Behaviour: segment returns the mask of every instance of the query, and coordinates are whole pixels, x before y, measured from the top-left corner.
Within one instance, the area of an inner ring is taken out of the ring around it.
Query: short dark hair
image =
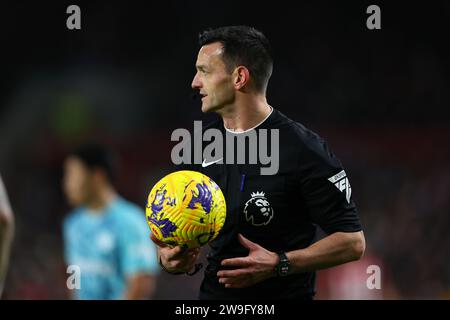
[[[115,156],[112,151],[105,146],[97,143],[87,143],[76,148],[70,155],[71,155],[81,160],[88,169],[100,169],[104,170],[110,183],[114,183],[115,179],[116,160]]]
[[[269,42],[263,33],[252,27],[246,26],[226,26],[218,28],[206,30],[199,34],[199,44],[202,46],[216,42],[222,43],[224,48],[223,57],[224,62],[227,68],[231,72],[237,65],[242,65],[248,68],[254,83],[257,90],[261,91],[265,91],[270,77],[272,73],[273,65],[272,50]]]

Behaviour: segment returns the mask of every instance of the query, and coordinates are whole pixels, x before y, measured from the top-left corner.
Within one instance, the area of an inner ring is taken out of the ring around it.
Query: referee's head
[[[252,27],[246,26],[227,26],[200,32],[199,37],[199,43],[201,47],[197,59],[196,66],[197,72],[192,83],[193,88],[199,90],[203,102],[202,111],[209,111],[224,104],[231,103],[234,97],[231,88],[243,92],[254,92],[258,94],[265,94],[269,80],[271,76],[273,67],[273,59],[270,44],[264,34]]]

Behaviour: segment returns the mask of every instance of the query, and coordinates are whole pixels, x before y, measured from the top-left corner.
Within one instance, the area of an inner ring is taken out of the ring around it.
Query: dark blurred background
[[[194,120],[209,120],[211,116],[201,115],[199,101],[192,99],[191,81],[194,75],[198,33],[206,28],[237,24],[251,25],[263,31],[272,43],[275,61],[274,72],[268,88],[268,100],[271,105],[325,137],[346,168],[365,230],[367,250],[364,260],[318,273],[319,299],[449,299],[450,294],[450,114],[448,28],[450,17],[450,2],[444,0],[412,4],[408,2],[309,2],[294,4],[281,1],[201,1],[127,2],[8,2],[1,5],[0,33],[2,45],[0,87],[0,169],[17,217],[16,233],[5,295],[6,299],[66,299],[66,274],[62,256],[61,221],[69,209],[61,192],[62,163],[68,151],[80,143],[94,139],[110,146],[120,155],[121,162],[118,189],[127,198],[144,208],[149,188],[167,172],[170,165],[171,131],[181,127],[192,129]],[[160,273],[155,299],[196,299],[201,275],[175,277]],[[377,264],[382,270],[382,290],[370,290],[366,288],[367,266]],[[366,9],[371,3],[381,6],[381,30],[368,30]],[[66,9],[72,3],[81,7],[81,30],[68,30]]]

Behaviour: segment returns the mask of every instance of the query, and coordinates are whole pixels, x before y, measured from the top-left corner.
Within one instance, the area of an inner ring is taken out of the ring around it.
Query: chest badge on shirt
[[[274,211],[266,197],[264,192],[254,192],[256,193],[251,193],[251,197],[245,204],[243,212],[244,212],[245,216],[247,222],[251,222],[252,225],[257,226],[264,226],[268,224],[272,220],[274,213]]]

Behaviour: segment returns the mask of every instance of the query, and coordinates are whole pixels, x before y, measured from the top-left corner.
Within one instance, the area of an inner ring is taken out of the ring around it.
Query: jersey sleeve
[[[313,133],[311,136],[304,140],[299,154],[298,179],[302,196],[306,203],[309,216],[312,222],[318,225],[328,234],[336,232],[356,232],[362,230],[357,208],[351,197],[351,187],[345,171],[340,162],[332,152],[325,141]]]
[[[159,266],[157,260],[157,256],[156,249],[153,243],[150,239],[150,231],[146,223],[144,213],[140,212],[130,212],[129,216],[121,227],[121,234],[119,248],[120,259],[123,272],[128,276],[137,273],[145,273],[156,274],[159,270]]]

